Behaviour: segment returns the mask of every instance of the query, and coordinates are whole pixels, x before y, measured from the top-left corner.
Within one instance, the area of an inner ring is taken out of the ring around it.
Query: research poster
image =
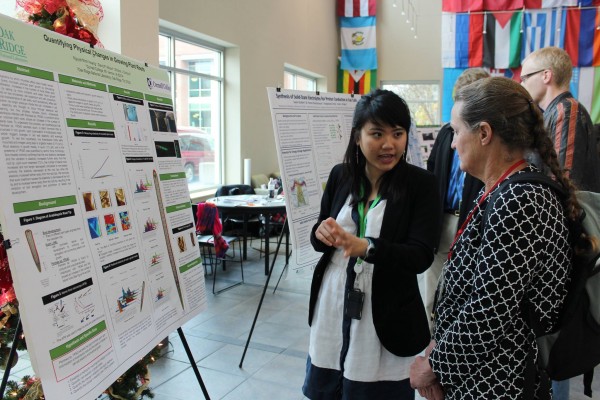
[[[41,378],[46,400],[94,399],[168,334],[206,308],[204,275],[197,243],[186,178],[181,161],[170,83],[166,72],[137,61],[4,16],[0,15],[0,196],[0,220],[5,238],[10,240],[9,259],[29,353],[36,375]]]
[[[318,219],[321,198],[331,170],[337,164],[342,162],[350,136],[354,109],[361,96],[346,94],[313,92],[267,88],[271,111],[279,164],[281,173],[288,220],[292,242],[292,252],[290,260],[290,269],[296,274],[308,273],[314,268],[321,254],[314,251],[310,241],[311,229]]]

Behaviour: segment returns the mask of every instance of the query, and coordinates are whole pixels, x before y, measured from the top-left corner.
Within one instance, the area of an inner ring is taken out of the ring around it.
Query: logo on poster
[[[13,31],[4,28],[0,26],[0,48],[3,52],[12,54],[17,55],[22,57],[26,55],[25,52],[24,47],[13,42],[16,41],[14,37]]]
[[[149,77],[147,79],[147,84],[150,90],[151,89],[159,89],[169,91],[171,90],[171,86],[169,83],[165,82],[158,82]]]

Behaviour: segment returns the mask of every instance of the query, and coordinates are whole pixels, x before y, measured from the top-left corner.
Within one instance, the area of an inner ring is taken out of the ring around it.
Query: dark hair
[[[460,117],[470,129],[475,129],[484,121],[488,123],[497,137],[507,146],[511,149],[528,150],[537,150],[543,163],[547,166],[553,176],[563,187],[568,194],[563,204],[567,217],[573,221],[578,220],[581,214],[581,209],[575,195],[575,187],[559,164],[553,144],[545,128],[542,112],[534,103],[528,91],[516,82],[504,77],[492,77],[477,81],[459,90],[456,95],[455,102],[462,102],[463,106]],[[577,241],[579,249],[587,249],[591,244],[586,236]]]
[[[360,138],[362,128],[366,123],[371,122],[384,126],[401,127],[407,131],[407,148],[408,146],[408,135],[411,125],[411,116],[408,106],[404,100],[396,94],[387,90],[377,89],[366,95],[363,95],[357,104],[354,112],[351,135],[345,154],[344,160],[346,176],[351,182],[351,205],[362,201],[366,201],[371,191],[371,185],[365,174],[366,159],[357,143]],[[385,197],[391,200],[396,200],[401,196],[402,188],[398,184],[400,176],[407,167],[404,156],[393,169],[383,174],[380,178],[380,193]]]

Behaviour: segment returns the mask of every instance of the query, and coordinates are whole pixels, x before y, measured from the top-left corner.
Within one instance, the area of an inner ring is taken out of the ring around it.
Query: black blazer
[[[411,356],[420,352],[428,345],[430,338],[427,318],[417,283],[417,274],[424,272],[432,263],[434,256],[434,248],[441,222],[440,201],[434,174],[409,164],[404,164],[400,184],[405,189],[401,199],[396,202],[387,201],[379,238],[374,238],[377,253],[368,261],[374,264],[372,288],[372,310],[374,324],[379,340],[388,351],[398,356]],[[343,164],[333,167],[323,195],[319,218],[311,233],[311,242],[316,251],[324,253],[316,265],[313,275],[309,307],[309,325],[311,324],[317,299],[324,274],[335,248],[328,246],[316,239],[315,232],[319,224],[329,217],[335,218],[346,201],[350,192],[350,181],[343,176]]]

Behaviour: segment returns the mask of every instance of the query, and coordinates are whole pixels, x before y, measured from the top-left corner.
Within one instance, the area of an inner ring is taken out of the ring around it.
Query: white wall
[[[226,183],[242,182],[243,158],[251,158],[253,173],[268,173],[278,170],[271,118],[265,87],[274,87],[282,84],[284,64],[288,63],[326,77],[326,86],[319,89],[325,91],[335,91],[337,60],[339,49],[338,32],[334,1],[314,0],[159,0],[159,19],[181,26],[227,43],[225,71],[226,84],[225,91],[226,112],[225,129],[226,153]]]

